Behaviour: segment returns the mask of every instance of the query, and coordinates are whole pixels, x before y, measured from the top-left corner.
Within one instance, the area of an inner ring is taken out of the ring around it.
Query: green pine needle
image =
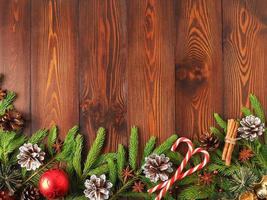
[[[73,162],[73,167],[80,178],[82,176],[81,161],[81,156],[83,145],[83,139],[82,135],[78,134],[76,137],[75,142],[76,140],[76,148],[74,153]]]
[[[144,150],[142,161],[142,163],[144,162],[146,157],[147,157],[153,152],[156,142],[156,137],[151,137],[148,142],[147,142],[145,147]]]
[[[97,176],[108,173],[109,172],[109,168],[108,164],[104,164],[104,165],[98,167],[90,170],[88,172],[86,175],[86,176],[97,175]]]
[[[54,153],[53,145],[55,144],[57,137],[57,128],[58,127],[55,126],[51,127],[51,128],[48,135],[47,142],[48,152],[49,150],[50,155],[53,155]]]
[[[117,173],[117,169],[116,165],[112,159],[108,159],[107,162],[109,170],[109,178],[113,185],[117,184],[116,183],[117,178],[118,174]]]
[[[122,144],[119,144],[118,148],[117,157],[118,173],[121,180],[122,180],[122,172],[125,166],[126,158],[126,153],[124,148]]]
[[[220,141],[224,141],[225,137],[226,136],[222,133],[221,132],[220,130],[215,127],[210,127],[210,129],[211,133],[218,137]]]
[[[5,115],[3,114],[7,111],[5,110],[12,108],[12,104],[16,97],[16,94],[14,92],[10,91],[8,91],[6,97],[6,98],[1,101],[0,102],[0,115]]]
[[[224,129],[225,133],[227,129],[227,122],[222,119],[218,113],[214,113],[214,117],[218,125],[223,129]]]
[[[136,170],[137,166],[138,147],[138,131],[137,127],[132,127],[131,132],[129,147],[129,164],[133,170]]]
[[[101,127],[101,128],[98,129],[96,138],[90,149],[89,154],[88,152],[87,158],[85,163],[83,172],[83,176],[86,176],[91,168],[93,166],[97,159],[101,151],[104,144],[105,136],[105,129]]]
[[[37,144],[41,142],[47,135],[48,131],[45,129],[41,129],[39,130],[35,133],[32,135],[28,141],[28,143],[35,144]]]
[[[242,113],[246,116],[252,115],[252,113],[249,108],[243,107],[241,109]]]
[[[172,145],[173,145],[173,144],[178,138],[179,137],[175,134],[170,137],[154,150],[153,153],[160,155],[161,154],[166,153],[166,151],[170,150]]]
[[[265,117],[263,109],[261,104],[255,95],[251,94],[249,98],[250,100],[251,105],[255,112],[256,116],[260,118],[262,122],[265,122]]]
[[[117,154],[115,153],[106,153],[99,156],[99,157],[93,165],[92,167],[99,167],[97,166],[102,165],[106,163],[107,161],[107,159],[111,159],[116,160],[117,158]]]

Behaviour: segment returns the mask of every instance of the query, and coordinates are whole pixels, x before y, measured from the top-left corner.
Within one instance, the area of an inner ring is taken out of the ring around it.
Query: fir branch
[[[45,129],[41,129],[39,130],[31,136],[29,140],[28,139],[28,143],[35,144],[37,144],[41,142],[47,135],[47,130]]]
[[[265,117],[263,109],[261,104],[257,98],[254,94],[251,94],[249,97],[251,105],[255,112],[256,116],[260,118],[262,122],[265,122]]]
[[[82,176],[81,161],[81,154],[83,146],[83,139],[82,135],[78,134],[76,137],[75,142],[76,140],[76,146],[73,159],[73,167],[80,178]]]
[[[178,138],[178,136],[177,135],[173,135],[166,140],[152,152],[159,155],[166,152],[167,151],[171,149],[171,147],[173,144]]]
[[[50,155],[53,155],[54,153],[53,145],[55,144],[57,137],[57,128],[58,127],[55,126],[51,127],[51,128],[48,135],[47,142],[48,152],[49,150]]]
[[[107,161],[107,159],[111,159],[116,160],[117,158],[117,154],[115,153],[106,153],[99,156],[99,157],[93,165],[92,167],[97,167],[97,166],[105,164]]]
[[[6,110],[11,108],[12,106],[12,104],[16,97],[16,94],[14,92],[10,91],[8,91],[6,97],[6,98],[1,101],[0,102],[0,115],[5,115],[3,114],[7,111]]]
[[[156,137],[151,137],[148,142],[147,142],[145,147],[144,150],[142,161],[143,164],[144,162],[146,157],[147,157],[153,152],[156,142]]]
[[[137,166],[138,147],[138,131],[137,127],[132,127],[131,132],[130,140],[129,145],[129,164],[133,170],[136,170]]]
[[[223,120],[218,113],[214,113],[214,116],[215,120],[220,127],[226,132],[227,128],[227,124],[226,121]]]
[[[121,197],[132,198],[139,198],[150,199],[150,195],[147,193],[145,193],[141,192],[143,193],[137,192],[125,192],[120,194]]]
[[[59,161],[67,161],[71,162],[73,158],[73,154],[75,151],[75,144],[76,146],[75,138],[78,131],[78,126],[75,126],[69,130],[67,136],[65,138],[62,148],[62,152],[57,155],[56,158]]]
[[[116,165],[112,159],[108,159],[107,162],[109,170],[109,178],[113,185],[117,184],[116,183],[117,178],[118,174],[117,173],[117,169]]]
[[[86,176],[88,173],[90,169],[96,161],[101,151],[104,144],[105,136],[105,129],[103,128],[99,128],[97,132],[97,136],[89,152],[85,163],[83,172],[83,176]]]
[[[103,165],[98,167],[94,169],[89,170],[89,172],[83,177],[86,178],[88,176],[95,175],[99,175],[106,174],[109,170],[108,164],[103,164]]]
[[[217,138],[218,136],[218,138],[221,142],[225,140],[225,135],[223,133],[222,134],[220,130],[215,127],[210,127],[210,129],[211,133],[215,135]]]
[[[119,144],[118,148],[117,157],[118,173],[121,180],[122,180],[122,172],[124,168],[126,160],[126,153],[124,148],[122,144]]]
[[[242,107],[241,109],[242,113],[246,116],[252,115],[252,113],[249,108],[245,107]]]

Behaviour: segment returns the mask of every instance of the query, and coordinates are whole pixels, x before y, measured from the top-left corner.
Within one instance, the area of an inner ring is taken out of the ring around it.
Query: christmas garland
[[[23,134],[24,121],[20,112],[16,110],[13,104],[16,93],[0,89],[0,199],[9,199],[31,200],[38,199],[95,200],[130,198],[157,199],[158,192],[146,192],[150,189],[170,179],[174,174],[176,168],[187,170],[193,169],[201,163],[204,157],[199,154],[195,154],[195,151],[206,152],[200,148],[194,149],[190,145],[192,141],[183,138],[190,146],[185,158],[180,152],[171,150],[178,141],[178,135],[173,135],[156,147],[156,137],[151,137],[146,144],[143,153],[139,151],[138,128],[132,127],[128,149],[120,143],[117,152],[110,153],[102,153],[105,139],[105,128],[99,128],[94,142],[85,156],[83,149],[83,137],[76,126],[69,130],[63,142],[59,140],[56,126],[46,129],[41,129],[29,136]],[[219,127],[211,127],[209,133],[205,133],[198,141],[194,141],[194,146],[200,146],[209,152],[210,162],[200,171],[192,171],[191,175],[185,173],[177,175],[178,179],[171,184],[171,188],[164,193],[164,199],[212,199],[250,199],[267,199],[267,140],[267,134],[264,138],[265,126],[265,117],[262,107],[255,95],[250,95],[251,108],[242,108],[243,118],[224,120],[217,114],[213,114]],[[188,157],[189,152],[193,153]],[[140,160],[137,158],[142,155]],[[186,157],[187,159],[183,166]]]

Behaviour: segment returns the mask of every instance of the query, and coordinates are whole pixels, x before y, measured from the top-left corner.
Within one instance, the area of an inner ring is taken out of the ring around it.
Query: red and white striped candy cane
[[[149,194],[150,194],[160,189],[161,189],[160,193],[159,194],[155,199],[155,200],[159,200],[163,198],[166,193],[174,183],[178,180],[180,180],[193,173],[203,168],[209,161],[209,153],[203,149],[201,148],[197,148],[194,150],[193,151],[193,146],[192,141],[186,138],[179,138],[173,145],[171,149],[174,152],[180,143],[185,142],[188,146],[188,151],[185,157],[176,171],[173,177],[167,181],[164,182],[159,184],[156,186],[148,190]],[[188,170],[184,173],[182,173],[183,170],[190,158],[197,153],[202,153],[204,154],[204,158],[203,162],[192,168]]]
[[[175,143],[172,146],[171,151],[173,151],[174,152],[181,143],[186,143],[188,147],[188,150],[185,157],[181,163],[179,167],[176,171],[174,175],[175,179],[176,178],[180,175],[187,163],[189,159],[190,159],[193,152],[193,145],[192,141],[187,138],[183,137],[182,137],[178,139],[177,139]],[[148,193],[153,193],[158,190],[166,186],[168,182],[169,181],[164,181],[166,182],[161,183],[154,187],[148,190]]]

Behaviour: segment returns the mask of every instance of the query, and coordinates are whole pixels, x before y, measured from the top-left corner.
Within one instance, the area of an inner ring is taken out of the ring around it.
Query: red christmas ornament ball
[[[60,198],[65,196],[69,189],[69,180],[68,176],[63,170],[59,169],[52,169],[47,171],[41,176],[41,177],[39,181],[39,189],[42,195],[47,198],[52,199]]]

